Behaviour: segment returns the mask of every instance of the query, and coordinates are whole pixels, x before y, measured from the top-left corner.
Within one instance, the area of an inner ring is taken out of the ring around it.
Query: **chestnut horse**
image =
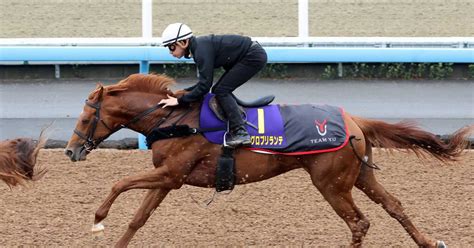
[[[37,156],[40,149],[44,146],[46,139],[43,129],[38,140],[38,141],[28,138],[19,138],[11,140],[0,141],[0,180],[4,181],[10,188],[19,185],[25,185],[27,181],[35,181],[41,178],[47,171],[43,168],[35,167]]]
[[[355,137],[353,145],[347,145],[335,152],[296,156],[274,155],[256,153],[244,148],[237,149],[234,154],[236,170],[235,174],[236,184],[245,184],[268,179],[294,169],[302,168],[307,171],[312,182],[336,212],[346,223],[352,233],[351,247],[360,247],[369,228],[370,223],[354,203],[351,192],[354,186],[361,190],[374,202],[382,205],[388,214],[397,220],[420,247],[443,247],[445,243],[427,237],[419,231],[404,212],[400,201],[386,191],[377,181],[373,173],[372,146],[412,151],[421,158],[433,157],[445,163],[457,161],[467,143],[466,138],[474,127],[466,127],[456,132],[449,143],[445,143],[434,135],[419,129],[412,124],[405,122],[390,124],[381,121],[364,119],[346,114],[344,118],[350,135]],[[162,108],[156,104],[168,95],[179,97],[184,91],[172,92],[168,87],[175,82],[170,78],[160,75],[146,75],[134,74],[114,85],[106,86],[100,85],[89,95],[83,110],[79,117],[73,134],[64,153],[73,161],[85,160],[88,153],[111,134],[122,128],[128,128],[146,135],[159,123],[159,127],[166,127],[176,123],[198,128],[201,103],[197,102],[188,106]],[[142,227],[150,216],[171,190],[180,188],[185,184],[201,187],[214,187],[216,164],[221,152],[221,146],[209,142],[200,134],[183,137],[161,140],[152,144],[152,158],[154,169],[124,178],[116,183],[105,200],[96,212],[92,231],[102,231],[104,227],[102,221],[106,218],[113,203],[120,194],[131,189],[148,189],[148,192],[125,233],[116,244],[117,248],[127,246],[138,229]]]

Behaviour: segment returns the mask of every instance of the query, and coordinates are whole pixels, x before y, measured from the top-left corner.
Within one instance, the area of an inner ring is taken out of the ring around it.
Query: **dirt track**
[[[309,36],[358,36],[367,37],[372,36],[441,37],[460,36],[469,37],[474,36],[474,14],[474,2],[469,0],[309,0]],[[0,5],[0,38],[57,37],[134,37],[141,36],[141,0],[1,0]],[[153,35],[159,37],[167,24],[175,22],[185,22],[192,28],[195,34],[200,35],[211,33],[235,33],[258,37],[265,36],[298,36],[298,0],[153,0]]]
[[[349,244],[350,231],[313,186],[304,170],[297,170],[263,182],[238,187],[228,196],[221,197],[205,209],[201,203],[212,196],[212,189],[203,189],[186,186],[178,191],[171,192],[147,223],[132,240],[131,247],[170,246],[192,247],[227,246],[264,246],[335,247]],[[141,151],[98,150],[89,155],[88,161],[72,164],[63,154],[63,150],[42,150],[37,164],[49,167],[48,175],[28,188],[9,191],[7,186],[0,183],[0,246],[81,247],[109,247],[122,235],[144,195],[144,191],[132,190],[119,197],[105,222],[106,228],[104,235],[94,236],[89,232],[95,211],[116,181],[124,176],[151,169],[150,153]],[[442,239],[451,247],[470,247],[474,242],[473,231],[474,209],[474,152],[469,152],[465,160],[454,166],[435,166],[431,163],[422,164],[413,156],[397,153],[392,156],[377,152],[376,161],[383,169],[377,173],[381,183],[404,204],[407,213],[420,230],[436,239]],[[350,0],[310,0],[310,36],[474,36],[474,29],[467,23],[474,23],[474,3],[469,0],[398,0],[394,1]],[[140,0],[31,0],[27,1],[1,0],[0,5],[0,38],[41,37],[129,37],[141,35]],[[168,23],[182,21],[190,25],[197,35],[209,33],[238,33],[254,36],[297,36],[297,1],[260,0],[237,0],[235,5],[223,0],[208,0],[198,4],[191,0],[155,1],[153,34],[157,37]],[[367,247],[415,247],[414,243],[399,224],[358,190],[354,190],[354,197],[360,209],[371,220],[371,227],[365,243]]]
[[[312,185],[304,170],[297,170],[266,181],[237,187],[230,195],[220,197],[206,209],[199,204],[212,196],[212,190],[186,186],[170,194],[132,241],[131,247],[168,246],[192,247],[226,246],[264,246],[335,247],[348,244],[351,232]],[[5,184],[0,184],[0,247],[20,246],[63,247],[110,247],[124,231],[144,195],[144,191],[131,190],[119,197],[105,222],[106,228],[104,235],[94,236],[89,232],[95,211],[107,194],[115,181],[125,176],[151,168],[150,152],[134,150],[97,150],[90,154],[86,162],[70,163],[61,150],[41,150],[38,163],[49,168],[48,175],[28,188],[9,191]],[[393,156],[378,151],[375,155],[376,161],[383,169],[377,173],[380,182],[403,203],[407,213],[420,229],[434,238],[445,240],[450,247],[468,247],[474,243],[472,234],[474,182],[474,152],[468,152],[464,161],[452,166],[435,166],[436,162],[422,163],[414,156],[396,152]],[[354,190],[354,197],[361,210],[372,221],[365,247],[416,247],[414,243],[399,224],[358,190]]]

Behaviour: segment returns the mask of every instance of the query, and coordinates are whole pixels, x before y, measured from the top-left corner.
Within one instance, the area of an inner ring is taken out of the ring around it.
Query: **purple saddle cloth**
[[[348,141],[347,128],[344,122],[344,112],[342,108],[325,105],[320,106],[305,104],[307,105],[271,105],[255,108],[245,108],[246,121],[251,124],[246,124],[246,128],[251,137],[251,146],[246,148],[257,152],[273,154],[298,155],[335,151],[346,145]],[[201,107],[200,118],[200,130],[207,130],[203,134],[209,142],[217,144],[223,144],[224,136],[227,130],[227,123],[220,120],[209,107],[209,101],[214,95],[210,93],[205,96]]]

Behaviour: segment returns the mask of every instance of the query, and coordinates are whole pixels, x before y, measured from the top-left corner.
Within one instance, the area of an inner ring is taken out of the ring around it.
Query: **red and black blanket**
[[[345,146],[348,141],[347,127],[344,121],[344,109],[328,105],[312,105],[308,104],[300,105],[280,105],[276,104],[257,108],[249,108],[245,109],[246,119],[247,123],[246,127],[251,137],[252,144],[248,149],[258,152],[273,154],[299,155],[328,152],[335,151]],[[213,94],[208,94],[205,98],[201,108],[200,121],[200,129],[215,130],[223,127],[218,131],[205,132],[204,135],[211,143],[222,144],[225,133],[226,124],[215,116],[208,104]]]

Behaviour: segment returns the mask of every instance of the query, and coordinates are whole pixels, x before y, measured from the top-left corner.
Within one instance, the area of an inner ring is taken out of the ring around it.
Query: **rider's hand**
[[[163,99],[157,104],[163,104],[165,105],[161,108],[164,108],[168,106],[175,106],[179,104],[177,98],[167,95],[168,99]]]

